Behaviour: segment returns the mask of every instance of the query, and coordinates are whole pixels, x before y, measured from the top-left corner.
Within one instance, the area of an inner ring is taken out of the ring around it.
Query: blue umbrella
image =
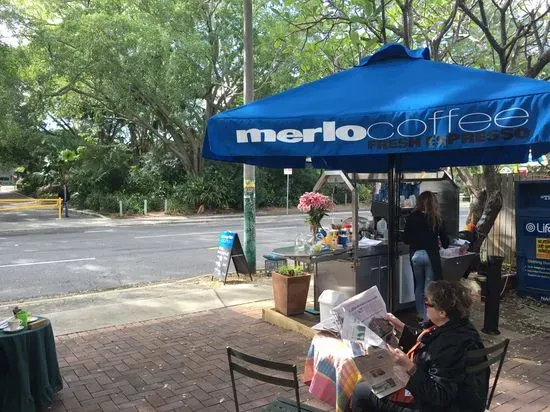
[[[400,44],[388,44],[363,60],[357,66],[321,79],[216,115],[208,121],[203,153],[205,158],[270,167],[303,167],[307,157],[311,158],[314,167],[352,172],[387,172],[390,158],[396,158],[399,169],[403,171],[433,170],[445,166],[452,166],[521,163],[527,161],[530,148],[534,159],[550,151],[550,83],[542,81],[432,61],[428,49],[410,50]]]

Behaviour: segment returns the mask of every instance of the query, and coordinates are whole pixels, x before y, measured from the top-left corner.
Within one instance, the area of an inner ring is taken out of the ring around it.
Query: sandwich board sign
[[[232,260],[237,273],[248,274],[252,281],[252,276],[237,233],[229,231],[223,231],[220,235],[213,276],[219,280],[223,280],[225,285],[231,260]]]

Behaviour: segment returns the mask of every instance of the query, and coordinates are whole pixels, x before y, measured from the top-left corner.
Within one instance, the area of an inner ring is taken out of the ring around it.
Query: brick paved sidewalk
[[[513,411],[532,412],[544,411],[550,412],[550,337],[547,333],[539,336],[511,342],[506,361],[491,406],[491,412],[509,412]]]
[[[261,320],[261,304],[257,304],[216,310],[56,337],[64,388],[51,411],[235,411],[225,349],[228,345],[256,355],[284,362],[296,362],[301,373],[309,341],[301,335],[278,328]],[[521,411],[550,411],[550,335],[545,331],[527,338],[512,341],[491,409],[496,412]],[[292,397],[291,393],[280,393],[282,388],[251,380],[242,376],[238,378],[237,388],[243,411],[260,409],[279,395]],[[301,397],[308,404],[328,410],[332,408],[312,398],[302,384]]]
[[[56,412],[65,411],[234,411],[233,398],[225,348],[229,345],[252,354],[283,362],[297,363],[302,373],[309,341],[301,335],[280,329],[261,320],[261,307],[250,305],[205,312],[56,337],[58,354],[64,386],[57,403],[49,409]],[[292,392],[285,394],[285,389],[236,375],[239,401],[243,411],[260,409],[280,394],[292,398]],[[313,406],[323,406],[320,402],[311,398],[303,384],[300,397]]]

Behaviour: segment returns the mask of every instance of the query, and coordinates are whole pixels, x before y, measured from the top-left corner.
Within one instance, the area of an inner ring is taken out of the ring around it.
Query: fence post
[[[62,203],[61,198],[57,198],[57,205],[58,213],[58,217],[61,221],[62,217]]]
[[[147,215],[147,201],[145,198],[144,203],[144,215]]]
[[[119,200],[119,214],[122,218],[123,214],[123,204],[122,200]]]
[[[168,208],[168,201],[166,198],[164,201],[164,212],[166,215]]]

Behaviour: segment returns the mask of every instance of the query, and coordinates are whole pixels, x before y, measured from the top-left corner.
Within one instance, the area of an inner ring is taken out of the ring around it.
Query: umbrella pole
[[[392,153],[389,157],[388,172],[388,272],[387,295],[387,305],[389,313],[393,311],[393,286],[396,276],[397,266],[396,268],[397,254],[397,234],[395,230],[396,224],[397,207],[398,205],[396,201],[399,189],[396,162],[396,156]]]
[[[352,242],[355,258],[357,255],[359,236],[358,220],[359,206],[359,198],[357,184],[357,176],[354,172],[353,177],[353,183],[354,189],[351,194],[352,196]]]

